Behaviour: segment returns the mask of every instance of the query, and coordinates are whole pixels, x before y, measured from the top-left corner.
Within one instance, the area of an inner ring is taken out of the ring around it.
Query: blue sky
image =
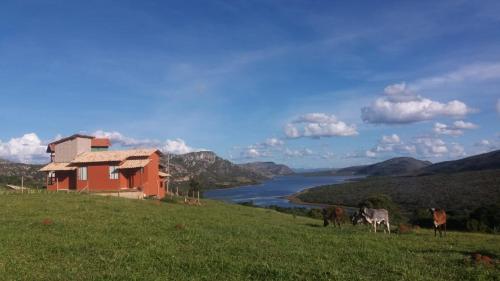
[[[117,147],[153,146],[176,153],[207,149],[235,162],[274,161],[297,167],[335,167],[374,162],[397,156],[410,156],[435,162],[452,159],[500,148],[500,3],[495,1],[362,1],[351,3],[340,1],[3,1],[0,13],[0,157],[23,162],[45,162],[43,145],[53,139],[78,132],[111,137]]]

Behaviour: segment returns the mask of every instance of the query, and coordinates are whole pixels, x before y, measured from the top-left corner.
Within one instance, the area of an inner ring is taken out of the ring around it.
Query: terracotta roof
[[[76,156],[76,158],[70,163],[85,163],[106,162],[121,162],[125,160],[130,157],[148,157],[152,154],[159,151],[156,149],[137,149],[133,150],[108,151],[85,152],[80,154]]]
[[[71,163],[57,162],[52,162],[45,166],[40,169],[39,171],[45,172],[52,171],[67,171],[74,170],[78,167],[72,167],[68,165]]]
[[[119,169],[140,168],[142,168],[146,166],[150,161],[149,159],[132,159],[130,160],[125,160],[119,167]]]
[[[91,140],[91,147],[109,147],[111,144],[109,139],[107,138],[95,138]]]
[[[165,173],[160,171],[159,174],[160,177],[170,177],[170,174]]]

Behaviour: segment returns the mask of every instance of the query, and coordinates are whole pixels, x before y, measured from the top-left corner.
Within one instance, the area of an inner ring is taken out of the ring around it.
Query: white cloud
[[[339,120],[333,115],[328,115],[324,113],[310,113],[305,115],[304,115],[297,118],[285,126],[285,133],[287,137],[291,138],[308,137],[315,138],[339,136],[351,136],[358,135],[355,125],[348,125],[344,122]]]
[[[486,140],[488,139],[483,139],[475,143],[474,146],[478,149],[478,153],[483,153],[495,150],[500,149],[500,136],[498,139]]]
[[[107,131],[99,130],[91,134],[97,137],[108,138],[110,139],[113,145],[117,144],[124,147],[155,147],[166,153],[181,154],[205,150],[206,149],[195,148],[188,146],[186,142],[182,139],[178,138],[172,140],[168,139],[162,142],[157,140],[147,139],[138,139],[126,136],[119,132],[115,131]]]
[[[452,143],[451,145],[450,143],[449,149],[450,153],[449,153],[451,157],[456,158],[466,156],[465,150],[463,146],[457,143]]]
[[[99,138],[106,138],[110,139],[111,143],[114,144],[118,144],[122,146],[129,147],[152,146],[157,146],[161,143],[158,141],[147,139],[137,139],[130,137],[125,136],[119,132],[115,131],[110,131],[96,130],[92,135]]]
[[[459,136],[463,134],[465,132],[462,130],[468,130],[475,129],[479,126],[470,122],[466,122],[461,120],[453,122],[453,125],[448,125],[441,123],[438,122],[434,124],[434,126],[433,131],[437,134],[444,135]]]
[[[48,162],[48,157],[46,151],[46,147],[35,133],[29,133],[22,136],[22,137],[10,139],[8,142],[2,142],[0,139],[0,157],[11,161],[25,163],[41,163]]]
[[[378,98],[370,105],[361,109],[363,121],[369,123],[401,124],[406,123],[410,123],[429,120],[439,116],[458,117],[462,117],[473,111],[465,103],[455,100],[445,103],[435,101],[415,95],[406,95],[402,96],[393,95]]]
[[[244,150],[241,154],[242,157],[244,158],[251,159],[256,158],[263,157],[263,153],[256,148],[252,147],[248,147],[248,148]]]
[[[288,157],[303,157],[313,155],[314,153],[313,151],[307,148],[303,149],[299,149],[297,150],[286,148],[284,152],[284,155]]]
[[[299,138],[301,136],[298,130],[295,126],[291,124],[287,124],[285,127],[284,132],[285,130],[285,135],[289,138]]]
[[[464,66],[457,70],[441,75],[425,78],[417,81],[411,85],[411,89],[416,90],[420,90],[439,86],[449,84],[454,84],[463,82],[470,81],[474,82],[500,78],[500,62],[493,63],[481,63],[468,65]]]
[[[385,87],[384,89],[384,93],[387,95],[398,95],[409,92],[408,91],[408,90],[405,82],[402,82],[402,83],[390,85]]]
[[[364,154],[356,154],[357,157],[363,157],[372,158],[377,157],[380,155],[407,155],[419,158],[433,158],[440,157],[455,158],[466,155],[464,147],[457,143],[452,143],[448,144],[441,139],[430,136],[417,137],[405,142],[398,135],[394,134],[389,136],[382,136],[377,145],[374,147],[368,150]]]
[[[415,144],[417,154],[426,157],[441,157],[447,154],[449,150],[445,142],[439,138],[427,137],[417,137],[413,142],[414,146]]]
[[[377,156],[378,155],[374,152],[370,150],[367,150],[365,154],[366,154],[366,157],[373,158]]]
[[[469,122],[464,122],[466,121],[458,120],[460,121],[455,121],[453,124],[455,128],[462,129],[476,129],[478,126],[476,124]]]
[[[167,139],[163,145],[160,149],[163,153],[164,152],[175,154],[183,154],[202,150],[204,149],[195,149],[187,145],[185,141],[179,138],[178,138],[174,140]]]
[[[263,143],[266,145],[272,147],[282,146],[285,143],[281,140],[276,138],[269,138]]]
[[[393,134],[389,136],[386,136],[384,135],[381,140],[382,143],[389,144],[396,144],[401,142],[400,138],[397,134]]]

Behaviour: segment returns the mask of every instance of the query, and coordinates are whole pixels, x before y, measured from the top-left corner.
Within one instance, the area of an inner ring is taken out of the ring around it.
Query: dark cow
[[[337,224],[340,229],[341,225],[342,221],[343,223],[344,213],[345,213],[343,208],[339,207],[334,207],[330,210],[326,208],[325,207],[322,211],[323,218],[325,227],[329,225],[329,221],[333,223],[333,225]]]
[[[436,237],[437,233],[438,230],[441,238],[442,235],[442,231],[444,228],[444,234],[446,237],[446,226],[447,218],[445,210],[441,209],[430,208],[429,210],[433,217],[433,223]]]
[[[365,219],[361,214],[360,212],[355,212],[351,217],[352,224],[355,226],[355,225],[360,224],[366,224],[368,223]]]

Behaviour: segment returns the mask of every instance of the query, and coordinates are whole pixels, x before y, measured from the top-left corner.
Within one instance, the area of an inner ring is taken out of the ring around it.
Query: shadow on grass
[[[418,252],[426,254],[444,254],[442,253],[449,254],[458,254],[469,257],[476,254],[481,254],[479,255],[487,256],[491,258],[496,259],[498,258],[497,254],[494,253],[488,250],[483,249],[479,249],[475,251],[464,251],[445,249],[427,249],[423,250],[417,251]]]
[[[304,225],[311,227],[319,228],[324,226],[320,224],[307,223]]]

